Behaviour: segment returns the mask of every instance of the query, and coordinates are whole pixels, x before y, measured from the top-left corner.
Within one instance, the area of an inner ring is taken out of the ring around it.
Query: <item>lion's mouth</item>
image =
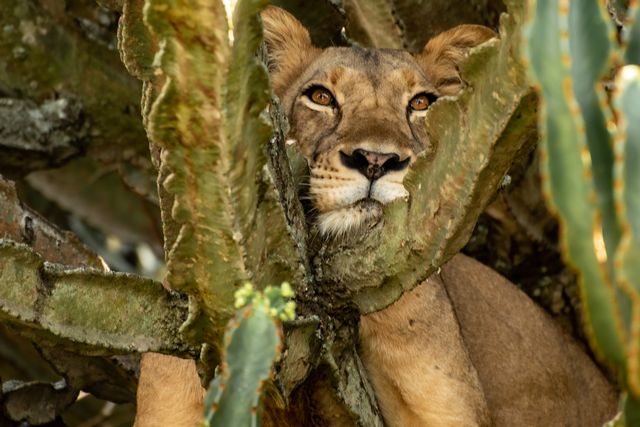
[[[377,209],[382,206],[383,206],[383,203],[378,200],[375,199],[370,197],[365,197],[355,202],[352,206],[358,208],[369,210]]]
[[[343,235],[348,232],[366,228],[382,219],[384,205],[401,198],[408,198],[409,194],[403,186],[401,175],[390,175],[374,180],[365,180],[360,176],[333,174],[327,174],[326,170],[319,169],[312,172],[310,190],[312,203],[317,213],[317,223],[322,234]]]
[[[321,232],[326,235],[342,235],[359,229],[366,224],[371,224],[376,223],[382,218],[383,212],[383,203],[372,198],[365,197],[349,205],[321,213],[318,217],[318,225]]]

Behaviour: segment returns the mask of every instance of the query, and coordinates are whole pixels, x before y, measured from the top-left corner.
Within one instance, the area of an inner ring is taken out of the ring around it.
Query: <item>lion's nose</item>
[[[381,153],[369,151],[362,149],[355,149],[350,156],[341,151],[339,152],[342,164],[347,167],[358,171],[370,180],[374,180],[378,179],[388,172],[393,171],[401,170],[407,167],[410,161],[410,157],[400,161],[400,156],[395,153]]]

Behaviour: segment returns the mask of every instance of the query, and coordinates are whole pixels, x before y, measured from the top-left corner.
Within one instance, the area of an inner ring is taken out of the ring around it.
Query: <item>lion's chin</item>
[[[361,230],[364,226],[370,226],[375,224],[382,218],[383,212],[383,204],[376,200],[369,198],[364,198],[348,206],[321,213],[318,217],[318,227],[321,234],[329,236],[341,236]]]

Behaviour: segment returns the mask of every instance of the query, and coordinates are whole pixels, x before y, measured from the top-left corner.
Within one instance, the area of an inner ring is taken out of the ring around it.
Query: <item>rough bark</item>
[[[140,85],[123,67],[116,49],[116,34],[117,14],[102,8],[90,0],[56,2],[45,0],[3,0],[0,9],[0,27],[3,31],[0,43],[0,95],[25,105],[56,106],[67,101],[73,109],[82,108],[75,124],[68,121],[75,113],[63,120],[52,121],[54,134],[49,134],[48,144],[64,136],[63,129],[75,129],[70,136],[71,146],[81,147],[87,156],[72,160],[62,168],[31,174],[29,184],[66,209],[106,233],[116,235],[126,241],[144,241],[159,249],[162,244],[157,207],[155,172],[148,155],[148,143],[140,119],[139,93]],[[30,149],[20,149],[21,158],[32,159],[19,167],[17,173],[27,172],[36,159],[44,165],[60,166],[62,153],[39,149],[39,136],[47,133],[41,131],[23,140]],[[112,206],[129,210],[129,222],[125,216],[111,213]],[[3,151],[3,161],[11,159]],[[106,194],[110,197],[109,204],[104,203]],[[3,167],[5,176],[12,171]],[[76,137],[81,129],[83,139]],[[79,180],[77,173],[86,176]]]
[[[27,100],[0,98],[0,170],[7,176],[15,179],[35,170],[59,167],[72,158],[81,154],[86,144],[86,127],[83,119],[81,106],[72,100],[63,98],[51,101],[45,101],[41,106]]]
[[[149,159],[146,136],[140,122],[139,92],[141,84],[126,73],[115,48],[115,14],[100,8],[93,1],[63,2],[43,0],[4,0],[0,9],[0,25],[3,29],[3,36],[0,45],[0,92],[5,92],[5,96],[30,99],[38,103],[62,97],[80,100],[87,120],[92,124],[89,130],[90,140],[87,149],[89,156],[116,169],[130,185],[148,195],[155,195],[154,172]]]
[[[30,425],[39,425],[59,420],[59,413],[77,399],[78,390],[70,387],[63,380],[55,383],[48,383],[34,382],[26,383],[19,381],[8,381],[2,384],[2,392],[0,396],[3,412],[12,423],[26,422]]]

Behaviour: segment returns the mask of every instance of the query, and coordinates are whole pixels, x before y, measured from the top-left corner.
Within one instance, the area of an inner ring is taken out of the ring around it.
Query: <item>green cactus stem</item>
[[[247,279],[261,287],[276,280],[293,279],[297,260],[292,242],[288,238],[283,214],[271,187],[264,182],[265,148],[272,130],[260,115],[271,99],[266,68],[255,56],[262,40],[262,30],[258,14],[267,4],[267,0],[241,0],[236,6],[234,20],[234,42],[230,45],[226,12],[221,1],[211,0],[195,3],[184,0],[149,0],[144,9],[145,20],[159,48],[156,59],[161,79],[152,84],[153,94],[144,101],[153,103],[146,121],[150,140],[161,149],[159,182],[169,283],[171,287],[190,294],[192,303],[191,315],[185,330],[194,342],[208,342],[216,352],[221,341],[223,328],[232,312],[233,292]],[[130,58],[144,58],[141,54]]]
[[[188,356],[196,355],[195,348],[184,343],[176,331],[187,315],[187,308],[184,300],[166,291],[159,283],[130,274],[106,272],[91,268],[72,268],[46,262],[27,245],[0,239],[0,320],[15,327],[25,335],[52,343],[60,343],[81,354],[94,355],[108,355],[151,351]]]
[[[615,250],[618,237],[603,236],[603,230],[617,234],[617,219],[611,217],[611,165],[603,164],[612,158],[606,147],[609,143],[608,132],[603,128],[605,116],[601,109],[603,101],[596,88],[597,81],[605,70],[610,41],[609,30],[603,22],[604,16],[599,3],[593,1],[578,5],[562,0],[531,1],[526,46],[532,73],[542,95],[539,127],[542,134],[541,152],[544,192],[552,210],[558,214],[562,225],[561,242],[568,262],[580,270],[580,290],[583,303],[586,330],[592,345],[601,359],[605,358],[622,372],[626,363],[623,348],[625,337],[620,310],[608,264],[610,251]],[[589,56],[584,41],[578,42],[576,38],[590,40],[595,44],[593,57]],[[597,158],[589,153],[591,148],[604,158]],[[575,10],[584,6],[589,9],[589,13]],[[588,55],[584,60],[576,58],[577,54]]]
[[[295,316],[295,303],[289,300],[293,295],[290,285],[285,283],[280,287],[267,287],[262,293],[256,292],[249,283],[236,292],[235,297],[238,310],[227,326],[225,334],[225,348],[222,361],[215,378],[211,383],[205,402],[205,413],[204,426],[259,426],[259,401],[264,382],[271,378],[273,362],[280,356],[282,340],[280,326],[280,320],[293,320]]]
[[[633,64],[640,65],[640,2],[637,0],[631,2],[628,14],[627,22],[625,26],[626,30],[625,38],[626,48],[624,57],[626,64]]]
[[[541,93],[542,112],[539,125],[542,133],[541,156],[546,199],[560,218],[562,244],[567,261],[578,270],[585,328],[596,355],[615,369],[624,388],[623,411],[610,425],[637,425],[640,420],[640,121],[640,68],[636,65],[626,65],[618,70],[610,104],[604,93],[602,80],[615,66],[617,48],[612,27],[603,4],[595,0],[577,3],[566,0],[532,0],[526,42],[533,77]],[[638,6],[633,1],[624,24],[627,47],[624,57],[628,62],[635,62]]]
[[[613,104],[618,114],[618,132],[615,139],[615,180],[613,185],[616,201],[616,210],[621,221],[622,238],[615,256],[614,264],[618,286],[627,294],[632,303],[631,322],[627,345],[628,371],[628,384],[634,396],[640,396],[640,121],[640,66],[629,65],[620,69],[616,81],[616,92],[614,96]]]

